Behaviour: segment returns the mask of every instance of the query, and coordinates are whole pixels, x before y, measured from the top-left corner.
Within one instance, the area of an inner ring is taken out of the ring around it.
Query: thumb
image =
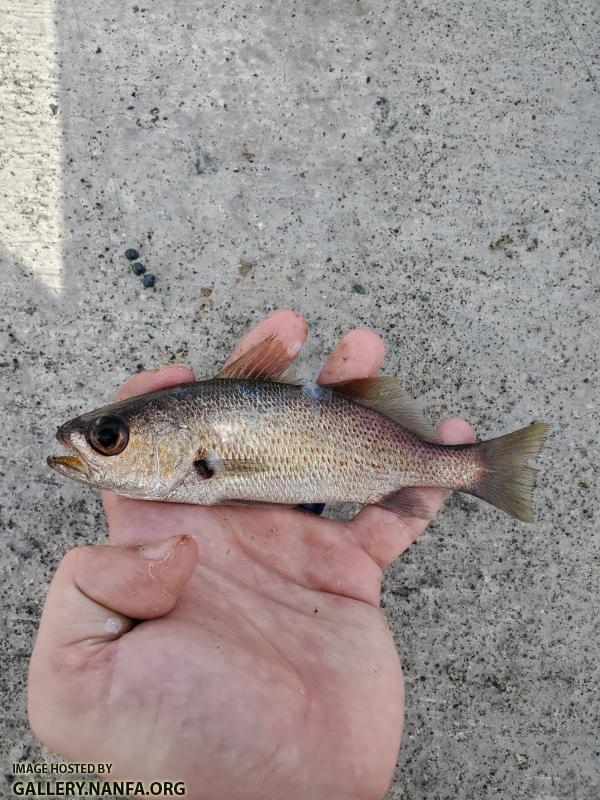
[[[95,697],[102,672],[110,672],[110,662],[116,651],[110,645],[132,628],[135,620],[147,620],[164,616],[172,610],[198,559],[197,543],[191,536],[176,536],[152,545],[139,547],[89,546],[72,549],[63,559],[54,577],[47,596],[29,668],[28,705],[30,723],[38,738],[62,753],[65,726],[70,725],[68,709],[85,698],[86,692]]]
[[[198,556],[195,540],[189,536],[176,536],[148,546],[118,547],[105,545],[74,548],[64,557],[54,577],[47,596],[35,645],[33,658],[50,649],[55,651],[78,644],[98,645],[119,637],[132,627],[134,619],[141,620],[154,619],[165,615],[172,610],[183,587],[193,572]]]

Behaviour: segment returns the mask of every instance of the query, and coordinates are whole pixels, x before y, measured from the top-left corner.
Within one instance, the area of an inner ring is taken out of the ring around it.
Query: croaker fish
[[[429,517],[422,494],[405,487],[439,487],[461,491],[483,499],[523,521],[531,521],[531,503],[535,471],[525,462],[537,456],[547,427],[539,422],[499,438],[467,445],[441,445],[414,404],[392,377],[367,378],[330,385],[294,385],[281,378],[287,362],[276,339],[271,336],[223,369],[214,379],[175,386],[115,403],[72,420],[58,430],[57,437],[73,454],[48,457],[48,464],[61,474],[90,485],[135,498],[207,505],[225,503],[293,505],[307,503],[351,503],[379,505],[401,514]]]

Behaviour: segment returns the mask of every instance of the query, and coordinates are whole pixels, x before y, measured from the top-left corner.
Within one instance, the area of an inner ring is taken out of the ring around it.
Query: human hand
[[[404,706],[402,674],[392,637],[379,606],[382,569],[405,550],[423,530],[425,523],[370,506],[346,524],[319,518],[302,511],[220,506],[206,507],[136,500],[104,493],[110,545],[79,547],[66,554],[50,586],[30,666],[29,715],[32,729],[48,748],[75,761],[112,762],[112,775],[142,780],[181,780],[187,783],[187,796],[199,800],[376,800],[386,793],[395,765],[401,736]],[[342,338],[319,376],[321,383],[376,375],[383,360],[383,342],[369,330],[352,330]],[[306,336],[306,323],[291,311],[280,311],[265,320],[237,345],[235,357],[270,334],[278,337],[293,360]],[[133,376],[119,392],[120,399],[195,379],[186,367],[169,367]],[[461,420],[448,420],[437,429],[441,440],[449,444],[473,441],[472,428]],[[426,489],[433,510],[443,502],[446,492]]]

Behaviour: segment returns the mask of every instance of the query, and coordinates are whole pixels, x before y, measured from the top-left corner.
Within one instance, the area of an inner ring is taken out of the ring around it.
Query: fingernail
[[[184,536],[174,536],[152,545],[146,545],[138,547],[138,552],[142,558],[150,560],[162,560],[168,557],[173,552],[177,545],[183,541],[186,537]]]
[[[163,365],[156,368],[148,369],[144,370],[144,374],[153,374],[158,373],[164,370],[171,369],[191,370],[190,366],[183,362],[178,362],[176,363]]]
[[[105,632],[112,634],[116,634],[120,633],[123,627],[123,623],[121,619],[117,617],[111,617],[106,619],[104,627]]]

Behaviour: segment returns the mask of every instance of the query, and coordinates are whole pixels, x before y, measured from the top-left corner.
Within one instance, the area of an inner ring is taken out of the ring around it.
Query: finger
[[[374,332],[368,329],[353,329],[343,336],[326,362],[318,378],[318,383],[324,384],[359,378],[376,376],[384,359],[384,344],[381,338]]]
[[[156,370],[139,373],[129,378],[126,382],[117,392],[117,400],[122,400],[171,386],[194,381],[195,377],[193,372],[189,367],[182,365],[172,365]]]
[[[288,359],[290,364],[300,351],[308,333],[308,325],[301,315],[292,310],[284,309],[273,313],[242,338],[225,363],[230,364],[253,347],[268,337],[275,337],[282,348],[284,359]]]
[[[385,509],[370,506],[366,508],[349,523],[363,548],[383,567],[387,566],[414,542],[427,526],[429,520],[413,517],[401,516]],[[449,419],[440,424],[437,431],[440,442],[444,444],[460,444],[474,442],[475,432],[470,424],[460,419]],[[447,490],[431,488],[418,489],[420,502],[425,504],[431,518],[435,515],[449,494]]]
[[[117,547],[108,545],[88,546],[72,549],[60,564],[48,593],[36,642],[36,649],[41,653],[71,646],[88,649],[118,638],[131,628],[133,620],[153,619],[166,615],[174,606],[183,587],[191,575],[198,557],[197,546],[194,539],[188,536],[176,536],[148,546]]]

